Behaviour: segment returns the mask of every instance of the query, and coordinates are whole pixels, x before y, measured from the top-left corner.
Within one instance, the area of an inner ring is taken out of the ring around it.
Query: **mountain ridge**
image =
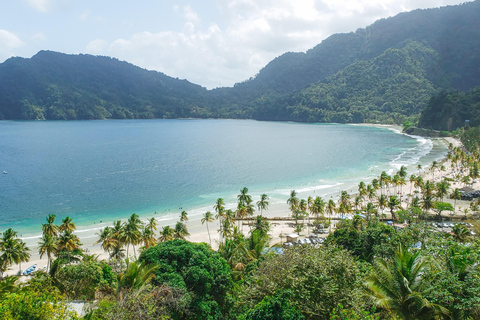
[[[115,118],[247,118],[263,120],[285,120],[315,122],[329,121],[344,122],[366,121],[401,122],[406,119],[418,117],[431,96],[442,90],[467,90],[480,85],[480,19],[475,18],[480,14],[480,0],[459,5],[432,9],[416,10],[380,20],[365,28],[348,33],[334,34],[304,53],[288,52],[270,61],[255,77],[228,88],[206,89],[189,81],[172,78],[160,72],[146,70],[115,58],[87,55],[69,55],[48,51],[41,51],[29,59],[14,57],[0,64],[0,119],[92,119]],[[405,65],[395,65],[395,58],[390,65],[401,69],[402,74],[385,72],[375,74],[376,80],[362,88],[352,80],[363,81],[373,78],[369,73],[382,67],[373,65],[381,62],[386,53],[395,54]],[[393,90],[391,94],[381,93],[393,87],[395,82],[402,83],[408,90]],[[418,62],[410,61],[408,47],[416,46]],[[323,90],[325,101],[310,103],[323,95],[317,94]],[[423,57],[435,57],[433,63],[423,63]],[[423,84],[417,88],[408,85],[417,81]],[[342,85],[347,78],[352,84],[349,88]],[[396,108],[388,107],[387,102],[398,104]],[[356,100],[353,88],[360,90]]]

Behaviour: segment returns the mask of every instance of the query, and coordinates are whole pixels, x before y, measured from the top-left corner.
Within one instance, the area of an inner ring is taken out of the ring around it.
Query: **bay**
[[[193,217],[211,209],[216,199],[222,197],[232,206],[240,189],[246,186],[256,201],[260,194],[268,193],[271,202],[285,202],[291,189],[299,190],[300,196],[317,195],[332,197],[341,190],[352,188],[361,180],[368,181],[382,171],[393,172],[403,164],[413,168],[418,163],[427,164],[444,156],[447,150],[442,142],[403,135],[385,128],[332,124],[309,124],[236,120],[108,120],[104,121],[0,121],[0,171],[9,172],[0,176],[0,231],[12,226],[24,236],[38,234],[46,216],[52,212],[60,219],[68,215],[80,226],[110,224],[114,219],[125,218],[134,212],[142,216],[155,214],[159,217],[176,214],[182,210],[188,210]]]

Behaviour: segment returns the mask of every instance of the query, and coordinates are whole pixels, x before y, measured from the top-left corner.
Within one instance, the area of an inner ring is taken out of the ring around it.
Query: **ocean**
[[[249,120],[105,120],[101,121],[0,121],[0,233],[10,226],[18,231],[27,242],[36,243],[46,216],[51,213],[57,215],[57,223],[66,216],[74,217],[79,233],[92,233],[117,219],[123,219],[135,212],[142,217],[156,216],[159,221],[167,221],[185,209],[192,220],[198,218],[202,213],[212,208],[217,198],[223,197],[228,206],[233,207],[240,189],[246,186],[256,202],[262,193],[268,194],[271,203],[284,203],[294,188],[304,198],[309,196],[336,197],[341,190],[355,191],[359,181],[369,182],[384,170],[391,174],[404,165],[410,168],[409,173],[416,173],[417,164],[426,165],[445,156],[448,150],[442,141],[404,135],[395,129],[353,125],[329,124],[309,124],[282,122],[264,122]]]

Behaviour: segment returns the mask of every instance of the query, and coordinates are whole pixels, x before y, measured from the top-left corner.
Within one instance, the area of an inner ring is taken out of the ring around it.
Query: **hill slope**
[[[265,120],[279,120],[337,122],[358,122],[367,121],[400,122],[410,117],[417,117],[432,96],[443,90],[467,90],[480,85],[480,18],[480,0],[455,6],[415,11],[380,20],[368,27],[346,34],[333,35],[305,53],[287,53],[273,60],[252,79],[229,88],[208,90],[185,80],[174,79],[161,73],[145,70],[115,59],[85,55],[72,55],[43,51],[30,59],[12,58],[0,65],[0,119],[90,119],[113,118],[173,118],[184,117],[249,118]]]

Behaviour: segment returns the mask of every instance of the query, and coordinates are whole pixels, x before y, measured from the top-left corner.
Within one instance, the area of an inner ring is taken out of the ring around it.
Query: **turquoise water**
[[[111,120],[107,121],[0,121],[0,172],[7,170],[8,174],[0,174],[0,231],[12,226],[24,235],[38,234],[47,214],[54,213],[60,219],[69,215],[81,226],[109,222],[136,213],[146,216],[156,212],[158,218],[186,209],[194,216],[213,205],[218,196],[233,203],[240,189],[247,186],[254,197],[266,192],[273,202],[284,202],[291,189],[298,189],[300,196],[315,195],[330,196],[354,186],[361,180],[368,181],[383,170],[392,172],[402,164],[411,165],[430,162],[443,156],[446,150],[443,144],[424,139],[405,136],[387,129],[359,126],[328,124],[308,124],[230,120]]]

